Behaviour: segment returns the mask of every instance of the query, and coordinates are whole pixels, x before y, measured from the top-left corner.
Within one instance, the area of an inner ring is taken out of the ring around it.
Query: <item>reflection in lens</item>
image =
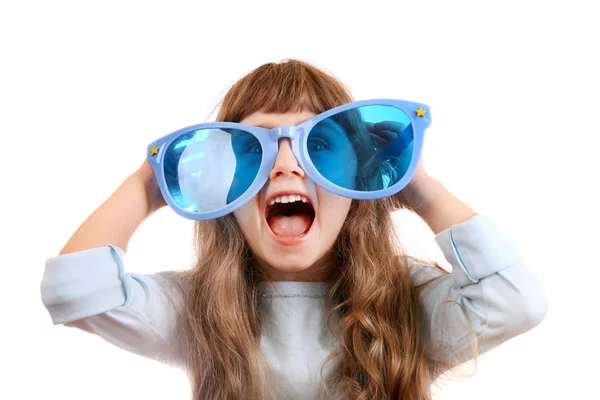
[[[182,135],[169,146],[165,154],[164,169],[167,188],[176,204],[183,209],[190,212],[206,213],[219,210],[237,199],[245,193],[251,185],[258,173],[262,157],[262,149],[259,141],[251,134],[244,131],[227,128],[194,130]]]
[[[362,191],[372,191],[384,189],[400,181],[407,171],[412,160],[413,146],[413,132],[410,118],[401,110],[393,106],[374,105],[360,107],[344,111],[322,120],[311,129],[307,141],[308,153],[316,169],[329,181],[338,186],[348,189]]]

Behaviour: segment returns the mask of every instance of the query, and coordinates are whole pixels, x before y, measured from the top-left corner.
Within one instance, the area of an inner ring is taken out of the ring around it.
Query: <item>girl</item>
[[[310,163],[303,159],[297,143],[303,121],[353,101],[345,87],[333,77],[304,62],[291,60],[259,67],[237,82],[225,96],[216,120],[247,125],[222,124],[174,133],[167,138],[176,138],[166,150],[162,139],[149,146],[148,159],[77,230],[58,256],[48,259],[41,287],[43,301],[54,323],[89,331],[126,350],[187,370],[194,399],[333,398],[356,399],[431,399],[430,386],[442,373],[538,325],[546,314],[546,300],[538,282],[521,260],[518,252],[488,217],[476,214],[422,169],[419,129],[424,130],[430,121],[426,105],[410,112],[403,106],[375,105],[400,116],[373,123],[366,117],[369,107],[351,108],[322,119],[311,129],[306,146]],[[167,203],[182,216],[196,219],[194,236],[198,258],[193,269],[145,275],[125,272],[124,256],[129,240],[142,221]],[[420,261],[403,254],[394,234],[392,212],[403,207],[414,211],[429,225],[453,272],[447,273],[436,264]],[[360,194],[404,185],[402,190],[374,200],[357,200]],[[268,160],[271,143],[278,145],[262,179],[262,159]]]

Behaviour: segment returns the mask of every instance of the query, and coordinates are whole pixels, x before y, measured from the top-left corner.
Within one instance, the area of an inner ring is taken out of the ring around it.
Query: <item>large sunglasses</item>
[[[286,126],[269,129],[239,123],[219,122],[198,124],[178,130],[155,141],[148,146],[148,162],[152,166],[163,197],[169,206],[178,214],[188,219],[199,220],[213,219],[232,212],[253,198],[265,184],[275,163],[281,138],[290,138],[292,150],[299,166],[314,183],[335,194],[349,198],[363,200],[382,198],[397,193],[409,183],[417,167],[423,144],[424,131],[431,123],[430,108],[426,105],[407,101],[387,99],[377,99],[352,102],[329,110],[295,126]]]

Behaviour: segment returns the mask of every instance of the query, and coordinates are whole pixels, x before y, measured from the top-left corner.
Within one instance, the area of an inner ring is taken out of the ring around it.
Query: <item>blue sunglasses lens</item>
[[[335,114],[319,122],[310,130],[307,140],[308,153],[313,164],[320,174],[330,182],[345,189],[367,192],[381,190],[391,186],[400,181],[407,172],[413,156],[413,132],[411,120],[408,115],[396,107],[383,105],[371,105],[358,107]]]
[[[249,188],[257,176],[262,159],[262,146],[256,137],[250,133],[241,130],[220,128],[218,129],[202,129],[188,132],[177,138],[166,150],[164,160],[164,171],[167,189],[177,205],[188,212],[207,213],[219,210],[241,197]]]

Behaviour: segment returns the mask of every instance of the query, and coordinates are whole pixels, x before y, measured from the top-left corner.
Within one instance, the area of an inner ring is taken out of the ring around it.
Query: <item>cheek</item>
[[[337,234],[341,228],[348,214],[352,200],[351,199],[333,194],[319,187],[318,186],[317,191],[319,199],[319,218],[322,224],[322,229],[330,229]]]
[[[250,201],[239,208],[233,212],[234,216],[244,235],[247,239],[249,238],[256,237],[255,233],[258,229],[259,216],[259,212],[257,204],[257,199],[255,198]]]

